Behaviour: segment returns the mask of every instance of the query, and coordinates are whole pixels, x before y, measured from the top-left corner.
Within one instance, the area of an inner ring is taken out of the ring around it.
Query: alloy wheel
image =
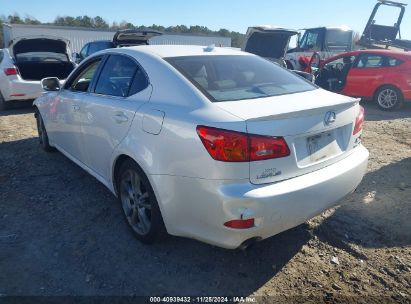
[[[136,233],[143,236],[149,233],[151,226],[151,216],[152,206],[148,189],[144,185],[141,178],[135,170],[129,169],[122,175],[120,186],[120,197],[123,209],[129,224]]]
[[[395,90],[389,88],[382,90],[378,95],[378,100],[377,98],[378,103],[382,108],[386,109],[390,109],[394,108],[397,104],[398,100],[399,100],[397,92]]]

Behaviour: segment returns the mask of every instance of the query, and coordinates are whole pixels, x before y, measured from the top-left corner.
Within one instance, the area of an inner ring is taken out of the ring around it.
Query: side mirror
[[[41,84],[43,89],[46,91],[59,91],[61,88],[59,79],[55,77],[48,77],[50,78],[45,78],[41,80]]]
[[[316,52],[315,51],[311,58],[310,63],[310,67],[312,71],[318,70],[320,67],[321,59],[320,55]]]

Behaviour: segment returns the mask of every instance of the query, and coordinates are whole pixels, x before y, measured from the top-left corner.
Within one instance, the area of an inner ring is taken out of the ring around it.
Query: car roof
[[[325,61],[329,62],[341,57],[348,56],[356,56],[365,53],[372,54],[376,54],[388,56],[401,57],[405,57],[411,59],[411,52],[405,52],[381,49],[363,49],[365,50],[360,50],[347,52],[339,54],[330,58]]]
[[[125,50],[134,51],[147,54],[154,55],[158,56],[162,58],[171,57],[196,56],[209,55],[207,56],[218,55],[247,55],[252,56],[251,54],[243,52],[239,50],[231,48],[223,47],[219,47],[212,45],[208,46],[182,45],[142,45],[138,46],[135,46],[118,49],[112,49],[111,52],[121,52]]]

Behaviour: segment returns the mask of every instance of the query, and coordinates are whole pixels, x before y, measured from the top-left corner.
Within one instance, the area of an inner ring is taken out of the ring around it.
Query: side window
[[[105,64],[103,68],[95,88],[95,93],[100,94],[114,96],[125,97],[129,95],[130,88],[133,87],[133,90],[137,90],[141,89],[140,84],[141,82],[137,80],[137,78],[141,78],[143,73],[135,73],[139,70],[137,64],[131,59],[121,55],[111,55]],[[136,75],[137,82],[133,82],[134,75]]]
[[[342,69],[345,67],[351,67],[352,64],[355,60],[355,56],[344,56],[346,57],[341,57],[337,59],[326,64],[326,67],[329,68]]]
[[[75,78],[71,83],[69,83],[67,88],[73,91],[83,92],[87,92],[91,82],[96,72],[101,61],[101,59],[92,62],[86,66],[82,70]]]
[[[2,61],[4,56],[3,51],[0,50],[0,64]]]
[[[80,57],[83,59],[87,57],[87,53],[89,46],[89,44],[87,44],[81,49],[80,53]]]
[[[305,51],[321,51],[322,47],[323,33],[320,28],[315,30],[307,30],[304,34],[300,44],[301,49]]]
[[[403,61],[402,60],[390,57],[388,57],[387,60],[387,65],[390,67],[394,67],[399,65],[403,63]]]
[[[385,66],[386,59],[384,56],[368,54],[363,54],[359,59],[359,60],[356,67],[359,68],[380,68]]]

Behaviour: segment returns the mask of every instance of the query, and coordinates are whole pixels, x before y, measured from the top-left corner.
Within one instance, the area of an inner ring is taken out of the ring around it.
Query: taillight
[[[290,155],[290,151],[285,141],[282,137],[273,137],[256,135],[252,135],[245,133],[202,126],[197,126],[197,132],[206,149],[212,158],[219,161],[230,162],[241,162],[256,161],[284,157]]]
[[[365,119],[364,112],[364,108],[361,106],[359,106],[359,110],[360,109],[355,121],[355,127],[354,125],[353,135],[355,135],[362,131],[364,120]]]
[[[241,219],[237,220],[232,220],[224,223],[224,226],[235,229],[246,229],[254,227],[255,223],[254,224],[254,219],[248,219],[244,220]]]
[[[290,155],[290,151],[283,137],[271,137],[251,135],[249,136],[250,142],[250,160],[253,161],[263,160],[275,158],[279,158],[284,157]]]
[[[6,68],[5,67],[4,72],[6,76],[17,75],[17,69],[15,68]]]

